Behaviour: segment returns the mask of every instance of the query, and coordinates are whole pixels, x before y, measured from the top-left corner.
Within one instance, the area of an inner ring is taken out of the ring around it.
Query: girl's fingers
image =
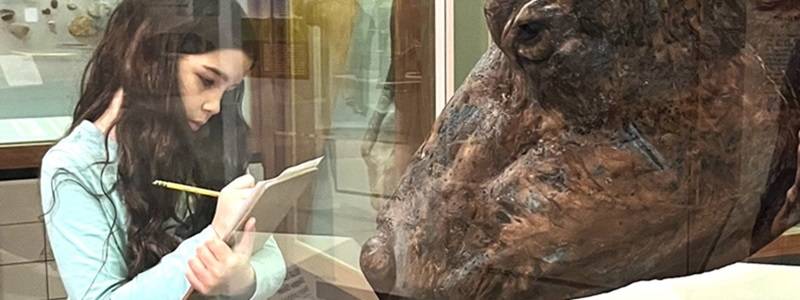
[[[255,184],[255,180],[253,176],[249,174],[245,174],[245,175],[239,177],[235,179],[226,186],[227,189],[227,187],[234,188],[250,188],[254,186]]]
[[[247,200],[251,198],[256,189],[254,188],[248,188],[240,190],[243,192],[241,194],[242,200]]]
[[[190,284],[192,288],[196,290],[202,294],[207,294],[209,291],[207,286],[199,280],[192,269],[191,268],[186,272],[186,277]]]
[[[248,257],[251,256],[254,242],[255,234],[254,235],[255,229],[256,220],[254,217],[250,217],[246,223],[242,237],[238,244],[235,246],[233,251],[241,255],[244,255]]]
[[[216,281],[217,281],[197,258],[193,258],[189,260],[189,266],[190,270],[194,273],[195,277],[207,288],[215,285]]]
[[[197,258],[202,262],[206,269],[210,271],[214,276],[218,277],[222,276],[221,270],[222,268],[221,262],[216,258],[206,245],[197,248]]]
[[[229,246],[220,239],[213,239],[208,241],[206,245],[207,245],[209,249],[217,259],[220,262],[224,265],[233,253]]]

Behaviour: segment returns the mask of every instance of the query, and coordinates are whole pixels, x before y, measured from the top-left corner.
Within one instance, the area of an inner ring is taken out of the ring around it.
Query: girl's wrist
[[[224,225],[217,223],[212,222],[211,226],[216,235],[216,237],[220,239],[220,240],[224,240],[224,237],[228,235],[230,233],[231,229]]]
[[[210,229],[214,232],[214,236],[219,239],[222,239],[222,229],[216,224],[212,223],[210,227],[212,228]]]
[[[249,267],[244,270],[245,274],[243,274],[241,279],[235,280],[233,281],[243,283],[245,284],[236,287],[230,291],[232,296],[233,296],[237,299],[250,299],[255,294],[256,288],[256,283],[255,272],[252,266],[248,262],[247,266]]]

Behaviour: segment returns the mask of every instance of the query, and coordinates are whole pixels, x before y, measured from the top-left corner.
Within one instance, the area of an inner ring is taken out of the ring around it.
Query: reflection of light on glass
[[[67,116],[61,117],[49,117],[27,118],[0,119],[0,127],[6,130],[0,130],[0,145],[4,144],[27,143],[45,142],[58,140],[69,127],[73,118]]]
[[[252,83],[253,79],[248,76],[243,79],[244,85],[245,87],[243,91],[242,101],[242,105],[240,107],[242,111],[242,116],[247,124],[249,126],[253,127],[252,116],[252,89],[248,87],[250,87]]]
[[[272,0],[238,0],[248,16],[252,18],[270,18],[271,14],[271,4]]]
[[[798,225],[790,229],[786,232],[785,231],[784,235],[800,235],[800,225]]]
[[[311,37],[310,41],[311,45],[309,46],[312,56],[312,76],[315,116],[316,117],[315,124],[318,130],[323,130],[330,126],[323,117],[323,107],[326,103],[323,92],[323,79],[322,52],[323,43],[322,43],[321,30],[319,26],[310,27],[310,33]],[[329,90],[332,90],[333,85],[328,85]],[[331,95],[330,91],[324,94]]]
[[[269,0],[272,4],[272,18],[291,18],[290,0]]]

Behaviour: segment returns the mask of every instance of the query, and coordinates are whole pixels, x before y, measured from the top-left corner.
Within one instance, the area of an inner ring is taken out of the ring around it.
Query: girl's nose
[[[213,115],[219,113],[220,109],[220,100],[219,98],[216,100],[205,101],[201,107],[204,111],[208,112]]]

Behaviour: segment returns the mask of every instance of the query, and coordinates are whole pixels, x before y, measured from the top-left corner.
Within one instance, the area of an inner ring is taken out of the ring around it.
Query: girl
[[[262,299],[274,293],[283,281],[285,268],[281,254],[272,238],[252,252],[254,219],[245,224],[245,237],[231,248],[219,238],[235,230],[235,211],[255,184],[249,175],[239,177],[223,188],[225,168],[244,173],[247,158],[241,153],[223,153],[222,122],[242,124],[236,105],[242,90],[242,79],[253,65],[255,56],[242,46],[242,32],[249,32],[242,22],[243,11],[234,0],[123,0],[110,16],[106,30],[84,71],[80,96],[68,135],[57,143],[44,157],[41,172],[41,193],[49,241],[67,293],[73,299],[180,299],[191,287],[201,294],[240,299]],[[155,187],[150,184],[155,178],[223,189],[216,200]],[[240,133],[235,140],[243,140]]]

